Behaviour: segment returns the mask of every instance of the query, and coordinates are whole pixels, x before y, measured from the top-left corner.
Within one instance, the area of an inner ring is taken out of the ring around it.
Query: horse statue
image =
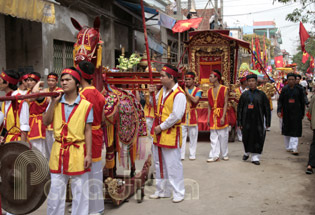
[[[106,102],[104,110],[106,118],[106,125],[104,129],[104,133],[106,148],[106,164],[103,172],[108,176],[114,178],[116,174],[116,153],[118,153],[119,162],[123,167],[129,166],[129,162],[130,160],[131,171],[130,175],[134,177],[135,169],[135,160],[138,158],[143,160],[145,153],[145,139],[140,137],[147,136],[144,112],[140,103],[132,93],[126,90],[119,89],[106,83],[106,75],[104,74],[105,70],[102,66],[102,42],[99,30],[100,24],[100,17],[95,18],[93,28],[85,26],[82,27],[77,20],[71,17],[71,21],[74,27],[79,31],[73,52],[74,60],[75,65],[84,60],[92,62],[95,66],[95,70],[93,80],[93,85],[104,95]]]

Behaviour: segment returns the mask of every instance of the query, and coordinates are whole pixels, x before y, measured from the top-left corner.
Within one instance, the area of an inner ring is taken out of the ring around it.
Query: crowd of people
[[[13,70],[3,70],[0,76],[0,90],[5,92],[7,96],[27,95],[42,92],[60,92],[58,97],[41,97],[14,102],[8,101],[3,102],[0,117],[4,122],[0,140],[6,143],[19,140],[29,141],[48,159],[51,176],[51,183],[47,206],[47,214],[64,214],[65,208],[65,199],[68,181],[71,177],[71,189],[73,197],[72,206],[72,214],[101,214],[104,210],[103,187],[103,171],[101,154],[104,143],[102,126],[105,120],[104,111],[105,99],[103,95],[92,86],[94,66],[91,62],[81,61],[76,68],[72,67],[64,69],[59,77],[56,73],[50,73],[47,77],[48,88],[42,89],[44,82],[40,81],[41,75],[36,72],[20,74]],[[184,200],[185,192],[183,169],[182,161],[185,160],[187,135],[189,138],[189,160],[195,161],[198,138],[198,121],[197,106],[202,96],[202,90],[195,86],[195,73],[191,72],[185,73],[185,89],[181,88],[178,83],[179,72],[176,67],[165,64],[160,73],[161,89],[157,90],[156,85],[148,85],[149,91],[156,93],[157,115],[153,114],[153,98],[147,97],[144,107],[148,131],[151,131],[152,154],[156,173],[156,192],[148,197],[155,199],[172,197],[173,203],[178,203]],[[260,165],[260,159],[263,149],[267,130],[271,125],[271,112],[272,108],[270,100],[265,93],[257,88],[258,84],[257,75],[252,74],[240,78],[240,86],[235,89],[235,93],[240,95],[237,108],[237,136],[244,146],[244,153],[241,159],[245,161],[251,157],[251,164]],[[298,155],[298,139],[302,133],[302,120],[305,114],[305,107],[309,104],[309,117],[314,134],[306,173],[311,174],[315,165],[315,113],[315,96],[308,102],[305,88],[299,84],[301,76],[291,73],[287,75],[287,84],[281,90],[278,101],[277,114],[280,120],[282,133],[286,150],[294,155]],[[214,70],[210,72],[209,80],[212,86],[207,93],[208,111],[207,122],[210,132],[210,150],[207,162],[213,163],[221,159],[225,161],[229,160],[228,148],[229,122],[227,111],[229,95],[229,88],[221,84],[222,75],[220,71]],[[60,77],[61,88],[56,86]]]
[[[5,92],[7,96],[14,96],[33,94],[41,92],[60,92],[59,97],[38,97],[34,99],[19,100],[18,102],[4,101],[2,107],[1,117],[4,121],[1,136],[1,141],[7,143],[14,141],[28,141],[40,151],[49,161],[51,181],[47,204],[47,214],[52,215],[65,214],[65,201],[68,181],[71,177],[72,207],[72,214],[100,214],[104,212],[103,182],[103,169],[101,159],[101,154],[104,142],[102,124],[105,119],[104,112],[105,98],[91,83],[93,78],[94,64],[83,60],[76,68],[72,67],[64,69],[61,73],[60,78],[61,88],[57,87],[59,76],[55,73],[50,73],[47,77],[48,88],[42,89],[44,82],[40,81],[41,77],[39,73],[33,72],[20,75],[16,70],[3,70],[0,76],[0,90]],[[19,88],[16,87],[19,82]]]
[[[194,85],[195,74],[189,71],[185,76],[185,91],[180,87],[177,80],[179,70],[166,64],[161,71],[161,78],[162,88],[158,93],[155,86],[150,86],[150,92],[157,92],[156,98],[157,102],[158,112],[157,120],[152,123],[154,126],[153,154],[157,180],[156,187],[156,192],[149,197],[155,199],[170,197],[173,192],[173,203],[183,202],[185,190],[183,184],[183,167],[181,161],[185,159],[186,138],[188,133],[190,138],[189,155],[189,160],[195,160],[198,134],[198,120],[196,112],[197,105],[202,95],[200,89]],[[237,138],[244,143],[244,153],[242,160],[247,161],[251,156],[251,164],[260,165],[260,158],[263,150],[266,134],[271,125],[272,102],[263,91],[257,89],[258,83],[258,78],[254,73],[240,78],[240,85],[235,91],[241,95],[238,101],[237,112]],[[306,94],[306,90],[299,83],[301,75],[291,73],[287,75],[288,82],[281,90],[278,101],[277,114],[279,118],[281,129],[281,133],[284,137],[284,143],[286,150],[296,156],[299,154],[298,149],[298,140],[302,133],[302,120],[305,114],[305,107],[309,104]],[[229,91],[228,87],[220,84],[222,76],[219,70],[213,70],[210,74],[209,80],[212,86],[208,91],[207,97],[208,103],[208,119],[207,123],[210,129],[210,149],[208,161],[210,163],[218,161],[221,157],[223,161],[229,161],[228,152],[228,135],[229,137],[227,109]],[[309,174],[313,173],[315,154],[315,130],[309,156],[309,160],[306,173]],[[315,97],[313,97],[310,103],[309,113],[312,115],[312,111],[315,111]],[[311,126],[315,129],[315,116],[312,116]],[[152,103],[146,103],[146,105],[152,105]],[[182,121],[182,127],[179,126]]]

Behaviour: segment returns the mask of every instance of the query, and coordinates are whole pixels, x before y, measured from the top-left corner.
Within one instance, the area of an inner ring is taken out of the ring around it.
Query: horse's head
[[[93,28],[88,27],[86,26],[82,27],[79,23],[78,21],[71,17],[71,21],[73,25],[79,32],[77,35],[77,40],[75,44],[74,45],[74,61],[75,65],[84,60],[92,62],[95,64],[96,54],[96,50],[98,45],[100,41],[100,35],[99,31],[100,23],[100,18],[96,17],[94,21],[94,25]]]

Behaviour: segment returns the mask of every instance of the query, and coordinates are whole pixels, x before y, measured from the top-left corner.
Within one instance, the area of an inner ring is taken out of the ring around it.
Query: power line
[[[223,6],[226,7],[241,7],[239,6],[243,7],[246,6],[244,7],[249,6],[264,5],[270,5],[270,3],[262,3],[260,4],[251,4],[237,5],[233,5]]]
[[[222,15],[226,17],[235,16],[241,16],[254,14],[259,13],[265,12],[273,10],[276,10],[284,7],[291,6],[295,3],[290,3],[292,4],[289,4],[275,8],[268,9],[260,11],[251,12],[249,13],[240,14],[226,15]]]

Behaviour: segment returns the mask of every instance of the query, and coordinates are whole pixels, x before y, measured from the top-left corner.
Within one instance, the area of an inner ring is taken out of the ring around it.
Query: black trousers
[[[315,168],[315,130],[313,130],[313,139],[312,143],[310,147],[309,158],[308,165],[313,166],[311,167]]]

